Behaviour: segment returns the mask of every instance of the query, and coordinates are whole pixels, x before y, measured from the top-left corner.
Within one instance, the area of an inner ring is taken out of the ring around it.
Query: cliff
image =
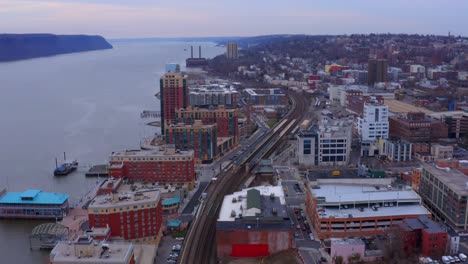
[[[103,37],[99,36],[75,35],[64,35],[42,34],[0,34],[0,62],[13,61],[34,58],[70,53],[96,50],[107,49],[111,49],[112,47]]]

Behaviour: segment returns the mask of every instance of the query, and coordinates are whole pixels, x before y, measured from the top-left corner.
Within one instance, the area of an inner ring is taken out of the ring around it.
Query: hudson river
[[[185,58],[190,55],[190,43],[178,42],[113,42],[114,49],[71,54],[7,63],[0,63],[0,188],[6,188],[10,191],[23,191],[27,189],[40,189],[45,191],[66,193],[70,195],[70,204],[76,203],[96,182],[97,178],[86,178],[84,174],[90,164],[105,164],[112,150],[137,149],[142,138],[156,132],[143,125],[139,115],[142,110],[159,110],[159,102],[154,95],[159,89],[159,78],[164,72],[165,63],[175,62],[185,66]],[[33,227],[46,221],[0,219],[0,263],[47,263],[49,251],[30,250],[28,237]],[[55,158],[63,160],[63,152],[67,153],[67,159],[76,159],[81,163],[78,172],[62,177],[54,177]],[[202,45],[203,56],[209,58],[225,52],[223,48],[217,47],[211,43],[194,43],[194,50],[198,52],[198,45]]]

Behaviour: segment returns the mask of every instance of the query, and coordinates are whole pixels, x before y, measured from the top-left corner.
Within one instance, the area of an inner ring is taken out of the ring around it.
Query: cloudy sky
[[[340,34],[363,33],[413,33],[446,35],[450,31],[454,34],[468,36],[468,0],[252,0],[167,0],[163,1],[157,0],[0,0],[0,33],[31,33],[46,32],[60,34],[99,34],[109,38],[220,36],[246,36],[270,34]]]

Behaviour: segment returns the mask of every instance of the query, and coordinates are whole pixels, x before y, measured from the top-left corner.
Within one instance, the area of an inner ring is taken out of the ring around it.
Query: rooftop
[[[365,243],[360,239],[351,239],[353,238],[347,239],[335,238],[331,238],[330,240],[332,245],[360,245],[365,246]]]
[[[417,193],[410,188],[405,188],[400,190],[396,189],[390,189],[386,186],[378,185],[372,185],[364,183],[364,181],[358,181],[358,179],[353,179],[357,184],[320,184],[312,187],[311,190],[314,196],[318,199],[320,199],[319,204],[322,205],[334,205],[346,203],[368,203],[369,201],[372,203],[386,201],[397,201],[395,200],[410,202],[420,202],[421,199]]]
[[[133,254],[133,246],[131,243],[103,242],[99,243],[85,236],[81,236],[74,242],[70,243],[66,241],[62,241],[57,244],[51,252],[50,255],[51,262],[56,263],[104,263],[108,264],[117,263],[128,263]],[[81,252],[81,254],[77,256],[77,252]]]
[[[91,209],[108,208],[123,207],[132,205],[132,206],[140,204],[146,204],[151,202],[158,203],[160,198],[161,193],[157,190],[147,190],[145,191],[141,191],[131,192],[133,191],[125,192],[121,192],[97,196],[93,199],[88,208]]]
[[[433,164],[428,164],[423,164],[423,169],[433,175],[448,186],[449,188],[460,196],[464,196],[468,195],[468,177],[461,172],[455,169],[445,168],[439,167]]]
[[[399,225],[407,231],[422,230],[423,228],[426,232],[434,234],[437,233],[445,233],[446,231],[442,224],[436,222],[432,220],[428,217],[428,216],[425,215],[421,216],[417,217],[419,218],[404,219]]]
[[[376,217],[401,216],[404,215],[430,215],[430,213],[423,205],[419,204],[398,204],[394,201],[391,206],[382,206],[375,210],[371,208],[374,204],[374,202],[370,202],[370,207],[365,206],[365,207],[360,206],[359,208],[356,204],[356,208],[353,207],[353,204],[348,204],[350,208],[346,209],[339,209],[338,207],[332,208],[327,207],[323,209],[323,214],[320,215],[320,218],[353,218]]]
[[[22,192],[7,192],[4,196],[0,198],[0,204],[22,204],[51,205],[60,205],[64,203],[69,199],[69,195],[65,194],[44,192],[40,190],[29,190]]]
[[[165,147],[161,147],[153,150],[128,150],[112,152],[110,159],[121,158],[126,158],[130,157],[135,158],[147,158],[168,157],[166,156],[175,157],[189,157],[193,156],[193,150],[179,150],[172,146],[166,145]]]
[[[283,217],[283,216],[287,217],[287,214],[285,206],[285,199],[283,190],[281,186],[259,186],[246,189],[225,196],[222,205],[219,215],[218,221],[236,221],[239,217],[241,213],[243,218],[254,217],[258,215],[249,215],[247,209],[252,207],[261,207],[261,212],[259,216],[265,218],[278,216]],[[273,193],[274,199],[269,198]],[[251,201],[249,204],[249,195]],[[271,213],[276,210],[275,214]],[[233,210],[235,214],[233,217]],[[259,196],[255,195],[256,192]],[[251,205],[251,207],[247,206]]]

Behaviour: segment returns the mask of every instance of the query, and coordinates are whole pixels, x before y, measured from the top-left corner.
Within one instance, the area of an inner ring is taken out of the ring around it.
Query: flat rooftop
[[[66,194],[56,193],[44,192],[40,190],[27,190],[23,192],[9,192],[0,198],[0,204],[11,204],[34,205],[61,205],[67,201],[70,196]]]
[[[331,218],[354,218],[377,217],[397,216],[412,215],[430,215],[430,213],[423,205],[419,204],[399,204],[398,207],[396,202],[393,202],[393,206],[379,207],[376,212],[371,208],[365,207],[363,211],[359,210],[357,206],[355,209],[351,203],[350,208],[346,209],[330,208],[324,208],[324,214],[318,216],[322,219]],[[371,202],[370,205],[372,207],[374,203]]]
[[[461,196],[468,196],[468,191],[467,187],[468,185],[468,177],[461,172],[455,169],[445,168],[437,168],[436,165],[424,163],[423,166],[423,170],[426,170],[448,186],[452,190],[456,193]]]
[[[368,203],[369,201],[372,203],[387,201],[396,201],[397,199],[401,202],[415,202],[420,203],[421,199],[417,193],[410,188],[401,190],[395,189],[389,189],[385,186],[378,186],[362,184],[357,184],[353,185],[349,184],[344,185],[336,184],[320,184],[311,188],[311,191],[316,198],[319,199],[319,205],[325,206],[330,205],[362,203]]]
[[[411,104],[401,101],[393,99],[388,99],[384,101],[387,106],[388,104],[389,110],[390,112],[397,113],[419,112],[422,112],[429,115],[433,113],[435,113],[434,112],[428,109],[420,107],[415,106]]]
[[[128,150],[112,152],[110,159],[121,158],[148,158],[169,157],[167,156],[174,157],[189,157],[193,156],[193,150],[181,150],[169,151],[165,148],[164,147],[160,147],[153,150]]]
[[[161,195],[160,191],[154,190],[150,190],[146,191],[142,190],[142,191],[128,192],[120,191],[117,193],[101,195],[95,197],[91,202],[88,208],[91,209],[112,208],[129,206],[132,205],[146,204],[151,202],[158,203]]]
[[[336,245],[361,245],[365,246],[365,243],[360,239],[353,239],[351,238],[347,239],[335,238],[331,238],[330,240],[331,244]]]
[[[233,193],[225,196],[222,205],[221,209],[219,214],[218,221],[236,221],[236,218],[237,217],[240,212],[245,217],[251,216],[245,213],[247,206],[247,191],[252,189],[256,189],[260,191],[260,195],[262,198],[261,205],[262,203],[262,215],[266,217],[273,216],[271,213],[272,212],[272,208],[276,208],[277,212],[277,216],[287,216],[285,205],[286,204],[285,199],[284,192],[281,186],[258,186],[252,188],[244,189],[238,192]],[[275,202],[271,202],[270,195],[274,194],[275,198]],[[232,211],[236,212],[236,217],[231,215]],[[236,202],[232,202],[235,197]],[[238,198],[241,197],[241,200]],[[243,208],[241,211],[241,207]]]
[[[127,263],[132,256],[133,250],[133,245],[129,243],[105,242],[109,249],[105,250],[103,248],[103,243],[93,242],[89,245],[89,255],[79,257],[75,252],[76,243],[81,247],[81,242],[73,242],[69,244],[67,241],[59,241],[50,254],[52,263],[88,263],[92,264],[99,263],[111,264],[114,263],[118,264],[123,263]]]

